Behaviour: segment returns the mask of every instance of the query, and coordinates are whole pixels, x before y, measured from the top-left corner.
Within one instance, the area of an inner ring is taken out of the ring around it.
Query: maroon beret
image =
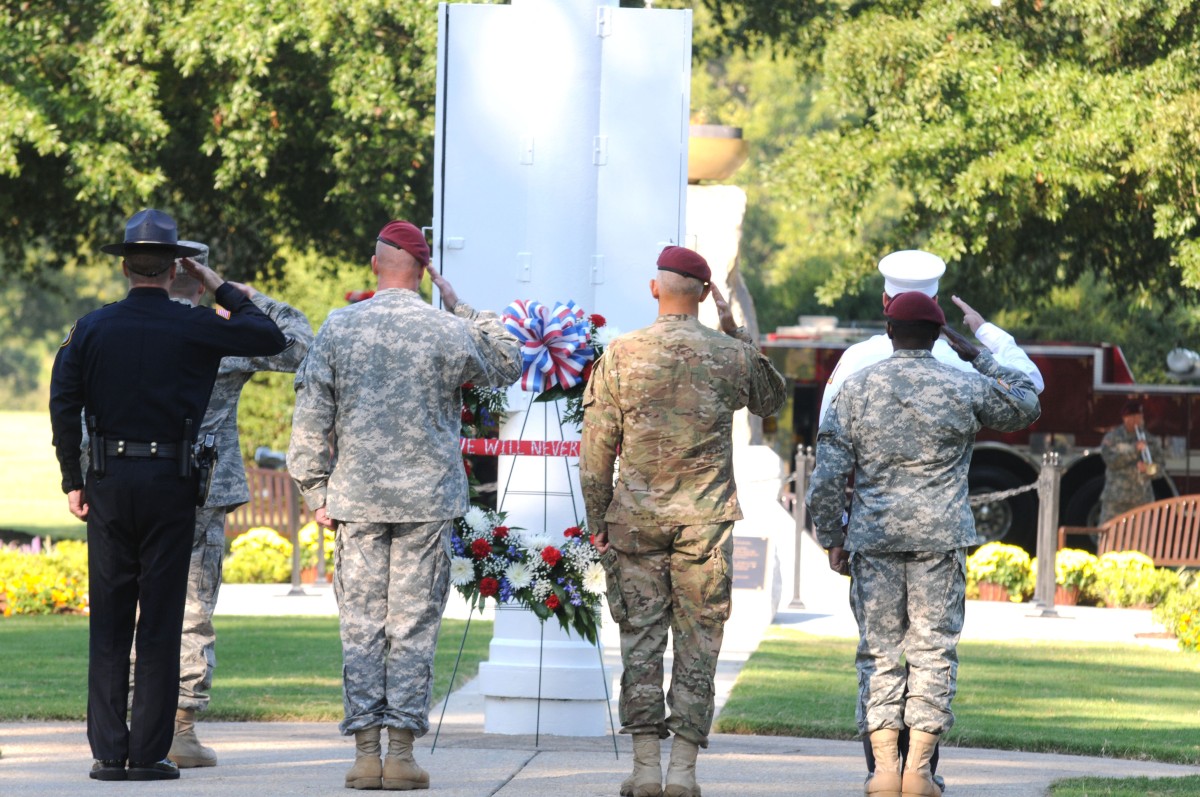
[[[657,261],[657,265],[660,270],[670,271],[694,278],[707,285],[711,279],[711,270],[705,259],[700,255],[692,250],[683,247],[671,245],[663,249]]]
[[[921,321],[933,323],[940,326],[945,324],[946,320],[943,312],[934,299],[919,291],[905,291],[891,299],[885,311],[885,316],[894,321]]]
[[[1122,417],[1143,413],[1143,406],[1141,401],[1135,399],[1131,399],[1125,403],[1122,409],[1121,414]]]
[[[407,221],[394,220],[385,225],[379,233],[377,240],[410,253],[422,267],[430,262],[430,252],[429,247],[421,230]]]

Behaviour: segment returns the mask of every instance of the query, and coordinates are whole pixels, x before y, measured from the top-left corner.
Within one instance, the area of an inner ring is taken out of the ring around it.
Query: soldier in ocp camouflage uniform
[[[468,488],[459,446],[462,383],[506,387],[520,376],[519,344],[493,312],[479,312],[458,300],[448,281],[428,269],[449,313],[432,307],[416,293],[429,262],[429,250],[420,231],[408,222],[392,221],[381,230],[371,264],[379,284],[373,298],[330,313],[295,380],[297,395],[288,465],[318,523],[336,529],[335,588],[341,621],[345,717],[339,728],[356,739],[356,760],[345,780],[350,789],[427,789],[429,776],[413,759],[412,740],[427,733],[434,651],[449,586],[449,546],[452,520],[468,510]],[[388,727],[388,755],[380,762],[380,727]]]
[[[819,429],[816,463],[807,500],[821,544],[829,550],[831,568],[843,572],[848,551],[852,601],[861,636],[856,659],[859,684],[858,727],[870,739],[877,767],[864,786],[866,795],[936,797],[942,793],[929,768],[939,735],[954,724],[950,705],[956,689],[957,646],[965,605],[965,549],[977,542],[969,504],[967,477],[975,435],[984,426],[1006,432],[1023,428],[1037,419],[1041,409],[1030,377],[1015,369],[1004,367],[945,324],[945,316],[931,298],[917,291],[897,296],[888,307],[888,333],[895,349],[892,356],[849,377]],[[970,374],[936,361],[930,352],[941,331],[955,351],[978,371]],[[851,474],[855,481],[848,529],[842,527],[845,486]],[[897,744],[901,729],[910,730],[909,750],[902,768]],[[900,656],[907,658],[908,675]]]
[[[1129,510],[1154,501],[1153,480],[1143,459],[1143,449],[1149,450],[1152,463],[1163,463],[1163,449],[1157,437],[1146,436],[1144,441],[1138,439],[1137,430],[1144,427],[1143,406],[1138,400],[1129,400],[1122,409],[1122,423],[1106,433],[1101,444],[1101,455],[1106,467],[1105,481],[1101,497],[1101,512],[1099,522],[1103,523]]]
[[[733,521],[742,518],[733,480],[731,430],[733,413],[744,406],[762,417],[776,412],[784,400],[784,380],[733,320],[727,303],[710,283],[710,268],[701,256],[683,247],[667,247],[660,256],[651,291],[659,303],[659,317],[652,325],[614,340],[595,367],[585,394],[580,473],[589,524],[607,569],[609,608],[621,631],[623,668],[620,702],[621,732],[633,734],[635,755],[633,774],[620,787],[622,796],[655,797],[663,792],[660,740],[675,732],[664,792],[671,797],[699,797],[694,768],[698,747],[706,747],[714,709],[713,679],[730,602]],[[663,658],[669,629],[674,641],[672,684],[666,700],[672,714],[666,718],[663,697]],[[697,318],[698,307],[711,291],[719,312],[722,333],[703,326]],[[614,490],[613,473],[619,451],[619,476]]]
[[[263,371],[296,372],[314,337],[308,319],[301,311],[245,286],[239,286],[248,291],[254,304],[276,323],[289,342],[282,353],[268,357],[223,357],[198,436],[202,441],[207,434],[215,434],[218,457],[206,503],[197,510],[181,643],[179,699],[174,737],[168,757],[181,768],[213,766],[218,762],[214,751],[200,743],[194,729],[195,712],[207,709],[215,664],[215,633],[212,620],[222,576],[226,515],[249,500],[250,496],[241,454],[237,423],[237,410],[242,388],[254,373]],[[170,298],[195,307],[204,291],[202,283],[185,274],[179,274],[169,287]],[[197,260],[207,261],[207,249]]]

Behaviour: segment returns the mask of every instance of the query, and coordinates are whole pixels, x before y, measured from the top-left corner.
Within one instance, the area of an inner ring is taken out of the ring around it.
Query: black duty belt
[[[139,442],[120,440],[105,440],[105,453],[110,456],[138,458],[175,458],[180,450],[178,443]]]

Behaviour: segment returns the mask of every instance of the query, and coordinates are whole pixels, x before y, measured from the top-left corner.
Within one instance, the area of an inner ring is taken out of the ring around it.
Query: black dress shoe
[[[128,771],[128,779],[137,781],[178,779],[180,777],[178,767],[168,759],[164,759],[158,762],[143,764],[130,763]]]
[[[93,779],[105,781],[122,781],[127,779],[127,775],[124,762],[112,760],[95,760],[89,773],[89,777]]]

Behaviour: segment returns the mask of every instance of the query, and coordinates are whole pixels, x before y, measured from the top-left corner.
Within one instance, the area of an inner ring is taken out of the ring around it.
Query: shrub
[[[326,572],[332,571],[334,563],[334,544],[336,536],[334,531],[320,526],[311,521],[299,530],[298,535],[301,546],[301,568],[315,567],[317,562],[318,528],[324,531],[324,547]]]
[[[1154,567],[1153,560],[1139,551],[1110,552],[1101,556],[1094,567],[1095,580],[1091,588],[1092,596],[1103,604],[1112,607],[1146,607],[1158,605],[1167,594],[1179,587],[1179,574],[1173,570]]]
[[[1176,636],[1180,649],[1200,653],[1200,579],[1194,575],[1181,577],[1181,585],[1186,582],[1186,588],[1171,592],[1155,608],[1153,614],[1155,620]]]
[[[1066,589],[1076,589],[1081,594],[1087,594],[1095,578],[1095,569],[1097,557],[1089,552],[1079,549],[1066,548],[1058,551],[1055,557],[1055,583]],[[1036,584],[1038,568],[1038,563],[1035,558],[1031,566],[1032,576]]]
[[[233,540],[230,547],[231,553],[224,561],[224,580],[229,583],[283,583],[291,578],[292,543],[270,528],[258,527],[249,530]]]
[[[988,582],[998,584],[1007,590],[1011,600],[1019,601],[1032,591],[1033,583],[1030,557],[1024,550],[1016,546],[994,542],[983,545],[967,559],[968,591],[977,594],[978,582]]]
[[[9,546],[0,548],[0,606],[4,617],[20,614],[86,613],[88,605],[87,543],[76,541],[63,541],[41,553]]]

